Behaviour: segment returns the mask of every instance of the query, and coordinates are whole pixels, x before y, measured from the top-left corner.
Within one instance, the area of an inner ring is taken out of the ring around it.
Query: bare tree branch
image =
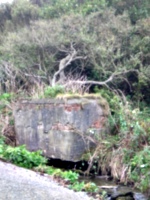
[[[78,59],[86,59],[86,57],[81,56],[77,56],[77,52],[71,43],[71,52],[64,58],[60,61],[59,65],[59,69],[56,73],[55,71],[52,81],[52,85],[53,87],[56,83],[56,80],[58,75],[60,76],[60,80],[63,81],[64,81],[65,78],[64,69],[72,63],[70,62],[72,62]]]
[[[41,79],[39,78],[47,79],[47,77],[45,76],[43,76],[31,74],[24,73],[24,75],[28,77],[38,78]]]
[[[115,79],[115,77],[119,76],[124,75],[130,72],[134,72],[138,73],[138,70],[126,70],[128,71],[120,72],[116,73],[116,72],[111,75],[107,80],[101,82],[99,81],[88,80],[90,81],[86,80],[85,81],[83,80],[84,81],[80,80],[71,80],[67,82],[64,86],[67,85],[72,84],[76,83],[74,84],[87,85],[97,85],[104,86],[108,87],[108,86],[107,84],[111,82]]]

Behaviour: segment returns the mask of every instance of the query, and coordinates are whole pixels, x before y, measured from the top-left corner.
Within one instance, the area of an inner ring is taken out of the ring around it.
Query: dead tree
[[[79,87],[87,85],[89,87],[92,85],[97,85],[102,86],[109,87],[109,83],[114,81],[115,79],[120,78],[124,79],[129,85],[129,83],[126,77],[125,79],[125,75],[131,72],[139,73],[138,70],[133,69],[129,70],[124,70],[120,72],[116,71],[109,76],[105,81],[101,81],[87,80],[80,79],[76,80],[70,79],[72,80],[68,80],[64,72],[65,69],[74,61],[78,59],[85,59],[88,57],[78,56],[78,53],[72,44],[71,45],[71,49],[68,55],[64,58],[60,60],[59,67],[58,71],[55,72],[52,79],[51,83],[52,87],[56,85],[56,83],[63,84],[64,87],[74,84],[79,85]],[[59,79],[58,77],[59,75]]]
[[[65,58],[61,59],[60,63],[59,64],[59,70],[55,72],[53,77],[52,80],[52,87],[56,85],[56,82],[59,75],[59,83],[64,82],[64,81],[66,77],[64,71],[67,67],[68,66],[74,61],[78,59],[84,59],[87,57],[79,56],[77,54],[78,52],[76,50],[73,46],[71,43],[71,49],[69,53]]]

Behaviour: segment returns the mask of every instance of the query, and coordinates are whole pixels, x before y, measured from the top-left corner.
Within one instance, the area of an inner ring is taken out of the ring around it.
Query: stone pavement
[[[85,193],[81,192],[75,192],[73,191],[58,185],[57,183],[53,181],[51,177],[41,175],[33,171],[27,169],[21,168],[11,164],[0,161],[0,200],[82,200],[90,200],[90,199]]]

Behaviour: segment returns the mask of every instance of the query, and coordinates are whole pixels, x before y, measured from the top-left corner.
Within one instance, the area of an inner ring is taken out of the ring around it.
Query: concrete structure
[[[41,149],[46,156],[48,157],[71,161],[78,161],[82,159],[82,156],[92,148],[94,148],[97,136],[103,131],[105,131],[105,123],[107,120],[109,110],[107,102],[101,97],[95,97],[88,95],[90,96],[75,97],[71,98],[71,97],[63,99],[53,99],[27,100],[23,100],[17,103],[14,110],[15,125],[17,144],[18,145],[26,144],[27,150],[33,151]]]

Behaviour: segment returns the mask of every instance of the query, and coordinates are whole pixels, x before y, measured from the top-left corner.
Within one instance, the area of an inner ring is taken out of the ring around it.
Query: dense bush
[[[135,69],[139,72],[132,71],[125,76],[118,77],[113,84],[108,84],[112,89],[118,89],[131,96],[134,101],[149,101],[148,90],[150,84],[149,63],[149,46],[150,41],[149,32],[149,7],[146,0],[142,1],[142,5],[137,0],[129,1],[122,0],[121,2],[117,0],[113,1],[97,0],[92,1],[68,0],[63,2],[59,0],[53,1],[29,1],[23,0],[19,1],[15,0],[12,6],[7,5],[0,8],[0,14],[4,20],[1,26],[4,32],[8,34],[1,34],[0,39],[0,78],[4,91],[9,92],[6,86],[6,79],[12,85],[10,89],[17,90],[21,88],[29,89],[36,84],[50,84],[54,73],[58,70],[60,60],[66,56],[71,51],[70,47],[73,43],[79,57],[85,56],[87,59],[79,59],[74,61],[65,71],[66,75],[72,73],[72,75],[79,74],[86,76],[88,80],[104,81],[113,73]],[[131,25],[129,16],[134,14],[140,17],[136,21],[136,25]],[[121,13],[119,10],[124,9]],[[138,12],[143,13],[139,15]],[[17,27],[19,23],[19,30]],[[40,20],[41,18],[46,20]]]
[[[150,16],[150,11],[149,0],[108,0],[108,5],[109,5],[113,6],[116,10],[116,14],[121,14],[125,11],[127,11],[131,21],[133,24],[137,22],[139,19],[148,18],[146,17]]]
[[[19,166],[27,168],[31,168],[44,164],[46,164],[46,159],[41,155],[41,151],[31,152],[30,152],[26,149],[24,145],[22,146],[14,147],[16,148],[9,146],[5,146],[2,144],[0,149],[1,153],[1,157]]]
[[[54,86],[56,87],[51,87],[49,86],[44,89],[44,97],[49,98],[51,97],[52,98],[56,97],[58,94],[63,94],[64,92],[64,88],[62,86],[58,85]]]
[[[141,151],[135,153],[135,154],[131,160],[130,162],[131,172],[130,177],[133,182],[135,182],[135,186],[142,190],[140,191],[147,192],[147,190],[150,190],[150,176],[149,172],[150,166],[150,148],[149,146],[145,146]]]

